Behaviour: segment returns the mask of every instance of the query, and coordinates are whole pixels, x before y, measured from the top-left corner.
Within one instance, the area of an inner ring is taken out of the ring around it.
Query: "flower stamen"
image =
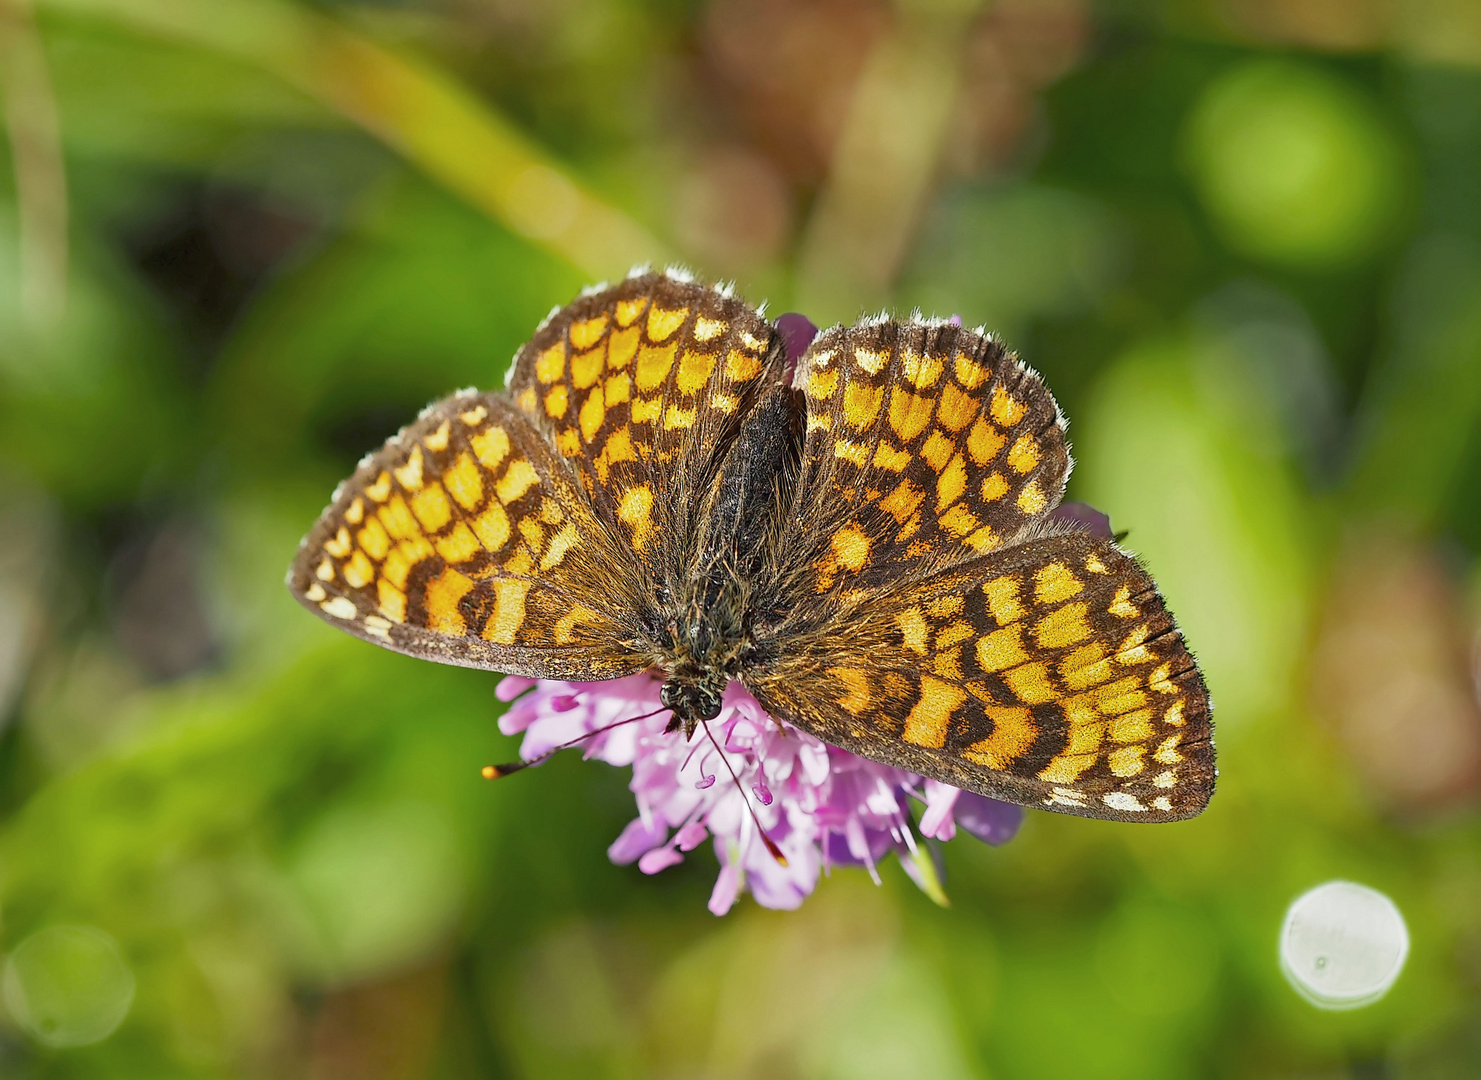
[[[717,752],[730,775],[767,850],[779,865],[786,867],[788,862],[778,845],[768,836],[742,786],[734,769],[708,726],[708,721],[700,720],[707,737]]]

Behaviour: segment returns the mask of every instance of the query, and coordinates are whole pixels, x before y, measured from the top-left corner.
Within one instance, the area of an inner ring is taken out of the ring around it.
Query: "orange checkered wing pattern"
[[[599,518],[629,543],[645,566],[658,575],[662,555],[683,552],[676,539],[703,531],[698,518],[710,490],[723,450],[731,445],[744,418],[764,391],[782,378],[782,345],[773,327],[753,308],[720,289],[702,286],[672,272],[637,274],[616,285],[590,292],[551,316],[516,357],[508,389],[517,406],[575,468]]]
[[[603,679],[642,671],[647,662],[626,647],[635,610],[633,559],[598,524],[579,480],[523,415],[504,397],[468,391],[439,402],[360,465],[302,543],[288,575],[289,589],[308,610],[362,638],[399,652],[447,663],[547,678]]]
[[[1112,543],[1080,532],[1045,536],[903,587],[841,594],[837,608],[800,604],[776,631],[788,647],[744,679],[767,709],[829,743],[996,799],[1084,816],[1129,821],[1172,821],[1199,814],[1212,794],[1215,776],[1208,695],[1200,673],[1147,573]]]
[[[989,336],[946,323],[875,321],[828,330],[815,340],[800,363],[796,380],[806,394],[807,426],[798,504],[803,510],[788,546],[813,561],[819,592],[892,580],[968,561],[1006,546],[1061,501],[1070,465],[1059,408],[1038,376]]]

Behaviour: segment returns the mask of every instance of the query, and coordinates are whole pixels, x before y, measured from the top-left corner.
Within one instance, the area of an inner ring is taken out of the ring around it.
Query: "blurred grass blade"
[[[42,0],[48,8],[77,16],[110,19],[142,32],[221,52],[260,67],[356,123],[484,213],[597,278],[621,273],[637,262],[666,260],[664,246],[628,217],[586,191],[534,145],[464,87],[431,66],[400,55],[323,16],[270,0]]]
[[[1354,507],[1372,517],[1389,517],[1431,528],[1445,517],[1447,501],[1464,472],[1481,413],[1481,251],[1473,242],[1449,236],[1432,236],[1416,244],[1400,273],[1394,350],[1376,370],[1364,392],[1358,429],[1363,434],[1347,494]]]
[[[963,32],[975,5],[969,4],[931,18],[918,18],[877,45],[868,58],[854,93],[834,152],[827,183],[820,192],[803,241],[800,263],[802,306],[824,320],[844,316],[887,299],[918,222],[950,130],[949,122],[960,97]]]
[[[28,0],[0,0],[0,92],[14,167],[18,209],[22,307],[26,316],[38,330],[54,325],[64,310],[67,273],[67,195],[55,97]]]

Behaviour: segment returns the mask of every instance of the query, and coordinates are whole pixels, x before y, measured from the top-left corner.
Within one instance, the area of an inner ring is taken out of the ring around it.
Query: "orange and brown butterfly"
[[[430,660],[540,678],[605,680],[648,671],[663,682],[661,699],[685,733],[717,715],[725,686],[739,680],[773,716],[858,755],[1004,801],[1072,814],[1129,821],[1177,821],[1200,813],[1216,783],[1208,692],[1194,660],[1148,573],[1114,542],[1053,518],[1071,467],[1063,417],[1040,377],[988,335],[941,321],[877,319],[823,331],[791,366],[779,330],[740,298],[677,273],[641,272],[554,311],[518,354],[503,392],[463,391],[437,403],[361,463],[303,542],[288,577],[292,593],[315,614],[377,645]]]

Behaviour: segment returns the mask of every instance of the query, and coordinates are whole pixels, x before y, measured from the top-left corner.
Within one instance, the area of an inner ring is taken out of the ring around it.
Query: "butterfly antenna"
[[[500,779],[529,767],[541,764],[562,750],[571,748],[595,736],[603,734],[621,726],[650,718],[668,710],[664,707],[639,716],[625,718],[584,734],[550,749],[534,758],[496,765],[485,765],[481,770],[481,775],[488,780]]]
[[[788,866],[788,861],[778,846],[767,834],[759,819],[753,806],[728,759],[705,721],[701,720],[701,724],[707,737],[716,750],[736,786],[766,848],[779,865],[784,867]]]

